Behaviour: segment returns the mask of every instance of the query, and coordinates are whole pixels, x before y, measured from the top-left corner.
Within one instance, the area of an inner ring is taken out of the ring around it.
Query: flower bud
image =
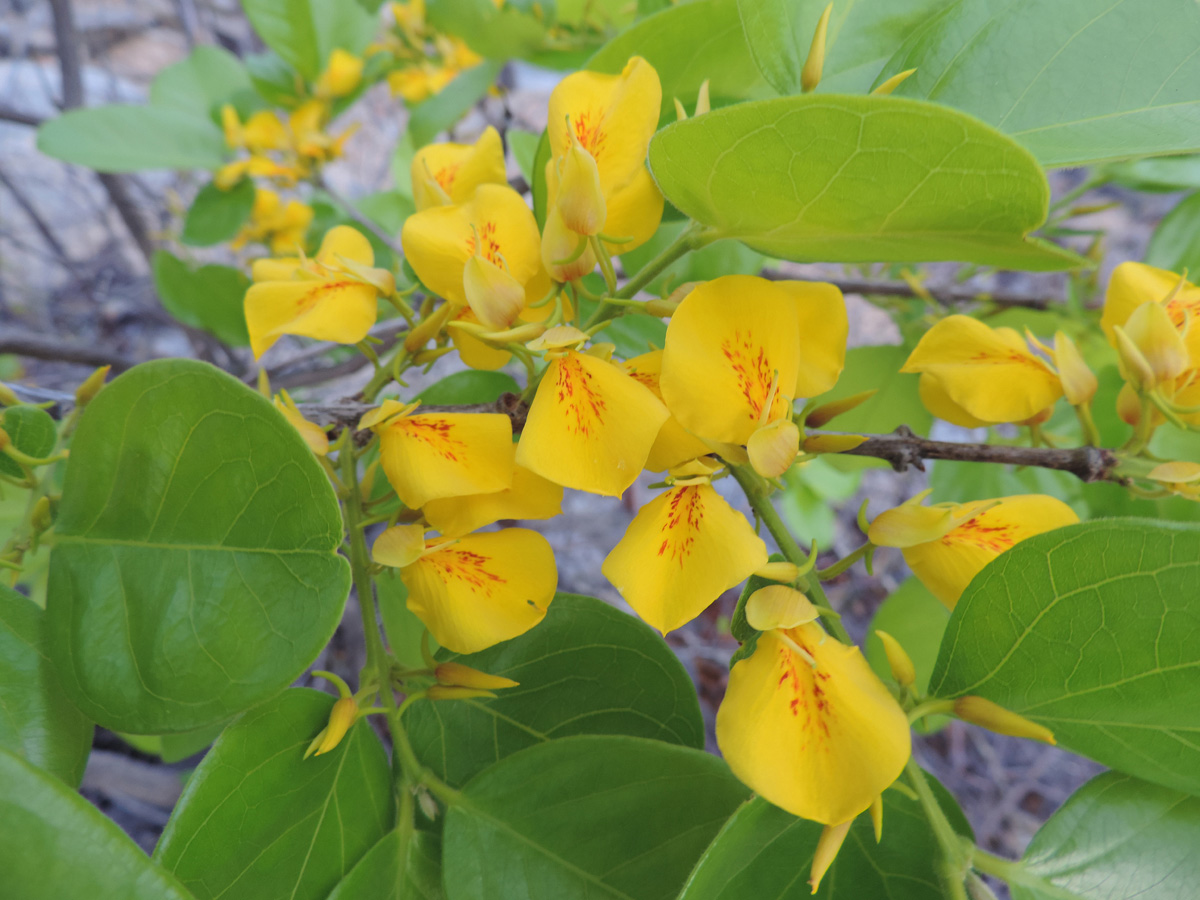
[[[7,432],[2,428],[0,428],[0,452],[4,451],[11,443],[11,439]]]
[[[525,303],[525,288],[512,275],[481,255],[476,254],[467,261],[463,271],[464,292],[469,306],[481,323],[489,330],[507,329],[523,310]]]
[[[490,691],[486,690],[456,686],[451,686],[436,684],[428,688],[426,692],[428,699],[436,701],[447,700],[455,700],[479,698],[494,698],[496,695]]]
[[[1083,358],[1074,342],[1062,330],[1055,333],[1054,357],[1067,401],[1074,406],[1081,406],[1090,403],[1098,389],[1098,380]]]
[[[51,507],[51,502],[48,497],[44,496],[39,498],[32,511],[30,519],[33,530],[38,533],[43,532],[50,528],[53,523],[53,519]]]
[[[798,426],[790,419],[782,419],[759,428],[751,434],[746,447],[751,464],[755,471],[764,477],[773,478],[780,476],[789,469],[799,452],[800,434]]]
[[[1053,745],[1057,744],[1050,730],[979,696],[967,695],[954,701],[954,714],[960,719],[980,726],[999,734],[1038,740]]]
[[[419,787],[416,794],[418,805],[425,816],[431,821],[436,820],[440,812],[439,808],[436,801],[427,789]]]
[[[546,325],[540,321],[532,323],[525,323],[503,331],[486,333],[481,336],[494,343],[525,343],[533,341],[542,336],[547,330]]]
[[[571,144],[559,165],[560,180],[556,205],[566,227],[575,234],[590,236],[597,234],[603,229],[607,216],[607,207],[595,158],[579,141],[575,131],[570,128]]]
[[[884,96],[891,95],[897,87],[917,71],[915,67],[898,73],[892,76],[880,84],[870,92],[873,96]]]
[[[435,676],[439,684],[446,686],[453,686],[469,688],[480,690],[495,690],[519,686],[519,682],[500,676],[489,674],[465,665],[454,662],[446,662],[436,667]]]
[[[405,340],[405,349],[410,353],[414,353],[424,347],[429,340],[437,336],[455,312],[453,305],[445,302],[437,311],[420,322],[410,331],[408,336]]]
[[[910,687],[915,681],[915,668],[910,657],[897,640],[889,634],[876,628],[875,633],[879,638],[883,646],[889,667],[896,682],[903,687]]]
[[[1129,384],[1124,384],[1119,392],[1116,403],[1117,414],[1124,423],[1136,427],[1139,423],[1142,415],[1147,414],[1153,416],[1160,415],[1154,407],[1147,404],[1145,410],[1136,392]]]
[[[767,586],[756,591],[747,599],[745,610],[746,618],[751,627],[758,631],[768,631],[792,628],[818,619],[818,611],[808,598],[800,591],[782,584]]]
[[[95,397],[104,386],[105,380],[112,366],[103,366],[94,371],[76,390],[75,397],[77,406],[83,408]]]
[[[413,357],[413,362],[419,366],[423,366],[433,362],[442,357],[454,351],[456,348],[448,346],[424,349],[417,352]]]
[[[835,859],[847,835],[853,820],[849,820],[838,825],[828,825],[823,828],[812,862],[809,882],[813,895],[817,892],[821,880]]]
[[[784,583],[790,583],[796,580],[801,573],[799,568],[796,564],[786,561],[777,561],[768,563],[753,573],[757,577]]]
[[[568,229],[557,205],[548,210],[542,237],[542,257],[544,265],[555,281],[564,283],[577,280],[592,272],[598,263],[594,251],[584,238]],[[580,241],[584,244],[580,253]]]
[[[654,298],[647,301],[645,305],[646,311],[652,315],[664,318],[670,318],[679,306],[679,302],[668,299],[662,299]]]
[[[314,755],[318,756],[333,750],[343,739],[358,717],[359,708],[353,697],[344,697],[336,701],[331,711],[327,726],[314,740],[306,752],[304,758]]]
[[[20,400],[15,393],[6,385],[0,383],[0,406],[12,406],[20,404]]]
[[[813,428],[820,428],[838,416],[855,408],[875,395],[879,389],[871,389],[820,405],[811,411],[806,417],[805,424]]]
[[[1166,308],[1156,303],[1143,303],[1137,307],[1123,326],[1114,328],[1117,339],[1117,348],[1126,379],[1140,390],[1152,390],[1161,385],[1172,382],[1189,367],[1189,354],[1183,337],[1175,327]]]
[[[706,78],[701,84],[698,93],[694,115],[699,116],[711,111],[710,88],[710,80]]]
[[[801,72],[801,89],[803,93],[809,93],[817,87],[821,79],[825,55],[828,24],[833,5],[831,2],[823,12],[816,27],[809,53]]]
[[[847,434],[843,435],[831,434],[807,436],[803,443],[803,448],[806,453],[841,453],[854,449],[867,441],[866,436]]]
[[[877,795],[870,806],[870,814],[872,821],[875,839],[877,843],[881,842],[883,830],[883,810],[882,795]]]

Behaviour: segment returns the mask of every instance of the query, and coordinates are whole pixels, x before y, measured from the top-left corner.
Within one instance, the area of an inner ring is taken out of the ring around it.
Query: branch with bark
[[[864,279],[827,279],[801,278],[772,269],[764,269],[760,274],[768,280],[826,281],[835,285],[845,294],[888,296],[916,298],[922,296],[921,291],[942,305],[957,305],[967,303],[989,303],[997,306],[1036,309],[1045,309],[1066,302],[1060,298],[1034,296],[998,291],[994,292],[966,287],[952,287],[946,288],[922,286],[920,290],[904,281],[883,281]]]

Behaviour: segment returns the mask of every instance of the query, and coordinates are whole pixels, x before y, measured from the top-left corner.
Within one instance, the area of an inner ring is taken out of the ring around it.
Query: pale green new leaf
[[[38,131],[37,146],[42,153],[60,160],[88,167],[99,171],[116,173],[160,169],[198,169],[215,170],[224,162],[227,151],[223,134],[214,122],[192,110],[165,106],[108,105],[94,108],[72,110],[43,124]]]
[[[343,533],[340,512],[329,481],[300,436],[267,399],[214,367],[195,361],[175,360],[145,363],[114,379],[88,406],[76,430],[63,488],[51,560],[46,623],[49,649],[67,693],[85,714],[109,728],[138,735],[187,731],[217,723],[278,693],[300,675],[327,643],[341,617],[349,585],[348,564],[337,553]]]
[[[250,279],[240,270],[227,266],[212,264],[193,269],[186,263],[165,250],[157,250],[152,258],[152,272],[156,289],[165,308],[178,320],[190,326],[208,331],[230,346],[248,346],[249,337],[244,315],[244,296],[250,285]]]
[[[1037,832],[1023,857],[1024,872],[1011,879],[1014,900],[1179,900],[1194,896],[1200,881],[1200,859],[1195,852],[1200,845],[1200,798],[1143,782],[1121,773],[1104,773],[1078,790]]]
[[[917,30],[884,68],[880,79],[913,67],[918,71],[897,90],[897,94],[931,100],[970,112],[1020,141],[1046,166],[1073,166],[1105,160],[1200,150],[1200,5],[1190,0],[961,0]]]
[[[1192,273],[1200,272],[1200,192],[1195,192],[1184,198],[1159,224],[1152,236],[1144,258],[1146,263],[1175,272],[1187,270]]]
[[[649,167],[670,202],[723,237],[734,237],[765,254],[799,261],[900,262],[951,260],[1034,270],[1064,269],[1084,264],[1078,256],[1028,235],[1045,221],[1048,198],[1046,178],[1034,159],[1014,141],[968,116],[937,105],[889,97],[810,95],[745,103],[667,126],[650,142]]]
[[[252,83],[246,69],[237,58],[224,49],[210,45],[200,45],[195,48],[187,58],[164,69],[155,78],[150,89],[150,102],[155,105],[169,106],[195,113],[199,116],[209,116],[217,105],[228,101],[240,91],[252,89]]]
[[[939,698],[978,694],[1051,729],[1061,745],[1111,767],[1169,787],[1200,793],[1200,706],[1186,700],[1200,695],[1200,528],[1139,519],[1106,519],[1075,525],[1030,538],[994,560],[968,585],[951,618],[929,688]]]

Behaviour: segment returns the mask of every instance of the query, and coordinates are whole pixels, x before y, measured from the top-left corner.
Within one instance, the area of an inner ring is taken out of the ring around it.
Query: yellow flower
[[[300,157],[319,165],[340,157],[345,143],[358,127],[354,125],[335,138],[325,131],[330,113],[330,108],[326,100],[312,99],[302,104],[290,113],[288,121],[292,151]]]
[[[428,208],[409,217],[402,230],[401,239],[406,256],[422,282],[432,291],[457,307],[470,305],[480,321],[493,327],[513,312],[512,306],[488,291],[468,293],[467,265],[475,256],[522,288],[527,303],[544,299],[550,285],[549,277],[541,263],[540,244],[536,220],[520,195],[506,185],[482,184],[467,203]]]
[[[363,340],[376,321],[378,293],[383,289],[390,293],[392,276],[387,271],[371,268],[375,259],[369,242],[359,231],[347,226],[338,226],[327,233],[315,258],[303,263],[298,259],[270,260],[268,265],[256,265],[253,272],[255,281],[245,296],[245,316],[255,359],[260,358],[282,335],[291,334],[349,344]]]
[[[511,487],[495,492],[458,496],[429,501],[423,508],[424,517],[431,527],[448,536],[463,535],[501,520],[536,520],[552,518],[561,512],[563,488],[520,466],[514,466]]]
[[[312,451],[319,456],[327,455],[329,447],[328,437],[324,429],[304,418],[291,397],[287,391],[281,391],[274,399],[274,404],[301,436]]]
[[[1160,464],[1150,471],[1148,477],[1177,495],[1192,500],[1200,500],[1200,463],[1188,461],[1173,461]]]
[[[766,546],[743,515],[731,507],[706,480],[700,483],[672,487],[641,508],[622,538],[603,563],[602,572],[643,619],[664,634],[694,619],[726,590],[741,582],[768,561]]]
[[[236,250],[251,242],[260,242],[268,244],[272,252],[278,254],[295,253],[303,244],[305,236],[314,216],[313,208],[293,198],[284,205],[277,192],[258,187],[255,192],[255,198],[250,218],[231,242],[232,248]]]
[[[245,149],[254,154],[260,154],[269,151],[280,151],[288,148],[289,140],[286,128],[274,111],[264,110],[252,114],[243,126],[235,109],[231,104],[226,104],[222,109],[222,124],[227,145],[232,149]]]
[[[314,87],[314,93],[318,98],[327,99],[343,97],[353,92],[361,82],[364,65],[363,59],[337,47],[332,52],[326,69],[319,77]]]
[[[815,620],[788,626],[782,625],[760,634],[754,653],[734,665],[716,723],[718,746],[735,775],[765,799],[795,815],[837,827],[867,809],[903,770],[911,751],[909,726],[904,712],[856,648],[833,640]]]
[[[496,532],[467,535],[456,539],[427,541],[415,560],[407,554],[395,556],[388,552],[385,530],[373,549],[373,558],[382,565],[396,565],[408,590],[407,607],[425,624],[439,644],[456,653],[473,653],[525,633],[543,619],[557,587],[557,572],[551,547],[544,537],[529,529],[511,528]]]
[[[582,71],[569,75],[554,89],[549,101],[549,138],[552,158],[546,164],[548,208],[559,208],[560,185],[574,192],[581,183],[590,186],[592,166],[599,182],[604,217],[597,231],[616,240],[607,244],[611,252],[620,254],[641,245],[655,233],[662,217],[663,198],[645,165],[648,144],[657,127],[661,104],[661,87],[657,73],[643,58],[633,57],[618,76]],[[597,213],[594,202],[580,204],[577,197],[566,199],[567,208]],[[567,215],[567,225],[581,225],[582,220]],[[573,147],[576,158],[570,163]]]
[[[304,173],[298,168],[281,164],[265,156],[254,155],[247,158],[229,163],[219,169],[214,175],[214,183],[220,190],[229,190],[245,177],[268,177],[282,184],[292,185]]]
[[[770,429],[756,440],[754,458],[761,464],[771,461],[769,476],[781,474],[780,461],[799,436],[798,430],[774,424],[790,419],[794,398],[825,392],[835,383],[843,365],[847,325],[841,293],[832,285],[796,282],[772,282],[756,276],[725,276],[694,288],[680,303],[668,326],[660,384],[665,403],[684,428],[705,441],[746,446],[760,429]]]
[[[312,742],[304,755],[306,759],[311,755],[322,755],[336,748],[359,717],[359,708],[355,699],[351,696],[344,696],[337,700],[332,707],[327,725]]]
[[[901,548],[906,561],[919,580],[950,609],[954,608],[967,585],[992,560],[1021,541],[1038,534],[1079,522],[1078,515],[1063,502],[1047,495],[1033,494],[955,504],[941,504],[928,507],[920,505],[921,496],[875,518],[868,531],[868,539],[876,545]]]
[[[1137,390],[1148,391],[1165,388],[1173,395],[1176,381],[1192,367],[1184,335],[1174,324],[1168,309],[1157,303],[1145,303],[1136,307],[1124,323],[1113,328],[1117,352],[1123,377]]]
[[[507,415],[462,413],[414,413],[419,405],[386,400],[381,407],[363,416],[359,429],[371,428],[380,436],[382,465],[389,482],[403,503],[411,509],[419,509],[432,500],[502,491],[511,487],[514,475],[511,419]]]
[[[507,181],[502,140],[494,127],[488,126],[474,144],[440,143],[427,145],[416,152],[411,165],[413,196],[417,211],[439,206],[464,203],[470,200],[476,188],[483,184],[507,185]]]
[[[688,432],[672,414],[663,424],[650,451],[644,468],[654,472],[662,472],[712,452],[711,448],[701,440]],[[663,350],[655,350],[626,361],[622,366],[632,377],[647,387],[661,401],[660,380],[663,354]]]
[[[993,329],[969,315],[951,315],[939,321],[924,335],[900,371],[908,373],[921,373],[922,398],[932,413],[953,423],[970,426],[982,423],[1011,423],[1029,420],[1054,404],[1063,393],[1061,381],[1049,365],[1030,350],[1024,338],[1012,328]]]
[[[551,360],[538,387],[517,450],[516,463],[562,486],[618,497],[631,485],[643,468],[654,441],[669,414],[662,402],[647,388],[611,362],[571,349]]]

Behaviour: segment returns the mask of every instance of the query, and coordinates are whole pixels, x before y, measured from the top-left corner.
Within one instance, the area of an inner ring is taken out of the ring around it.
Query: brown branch
[[[0,354],[12,354],[25,357],[95,366],[111,365],[116,372],[123,371],[135,365],[140,361],[97,345],[76,344],[6,326],[0,334]]]
[[[34,127],[40,126],[44,120],[42,116],[24,112],[13,108],[5,104],[0,103],[0,119],[6,122]]]
[[[958,287],[947,288],[925,287],[925,291],[935,300],[945,305],[953,305],[967,303],[989,303],[999,306],[1044,309],[1066,302],[1059,298],[1039,297]],[[915,288],[905,282],[878,281],[861,279],[831,279],[799,278],[773,269],[764,269],[761,273],[762,277],[773,280],[824,281],[834,284],[845,294],[909,297],[914,298],[920,296]]]
[[[355,428],[364,414],[377,407],[377,405],[348,400],[334,403],[300,403],[297,407],[305,418],[328,428]],[[487,403],[456,405],[420,405],[417,413],[434,412],[463,413],[495,413],[507,415],[511,420],[514,433],[523,430],[529,407],[516,394],[504,393],[497,400]]]
[[[862,444],[846,452],[850,455],[866,456],[884,460],[900,473],[912,467],[924,472],[924,460],[937,460],[1004,464],[1034,467],[1069,472],[1085,482],[1116,480],[1114,472],[1118,459],[1111,450],[1089,446],[1067,449],[1002,446],[929,440],[916,435],[906,426],[902,426],[893,433],[886,435],[861,435],[868,439]],[[811,432],[810,434],[838,434],[834,432]]]

